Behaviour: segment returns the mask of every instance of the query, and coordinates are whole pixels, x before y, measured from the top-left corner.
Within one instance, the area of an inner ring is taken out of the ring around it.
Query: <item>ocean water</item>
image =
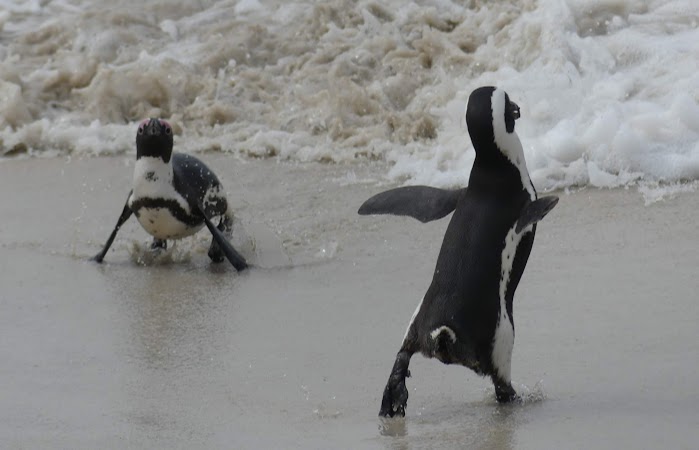
[[[600,0],[404,1],[154,0],[0,0],[0,156],[5,157],[133,154],[136,123],[146,116],[169,118],[176,130],[176,149],[186,152],[222,152],[251,157],[352,164],[378,160],[391,162],[386,178],[407,183],[446,186],[466,184],[474,155],[462,115],[469,93],[480,85],[496,85],[507,90],[523,111],[517,126],[533,180],[540,190],[582,186],[670,185],[699,178],[699,10],[695,0]]]

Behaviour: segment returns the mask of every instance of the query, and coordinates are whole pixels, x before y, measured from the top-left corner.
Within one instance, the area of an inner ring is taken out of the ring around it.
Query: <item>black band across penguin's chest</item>
[[[179,202],[173,199],[157,198],[144,197],[132,201],[130,208],[138,218],[142,209],[166,209],[178,221],[191,227],[195,227],[203,223],[203,218],[199,215],[192,215],[183,209]]]

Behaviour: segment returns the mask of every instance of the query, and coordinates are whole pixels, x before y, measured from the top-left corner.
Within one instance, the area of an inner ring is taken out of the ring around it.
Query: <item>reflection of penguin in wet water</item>
[[[200,160],[190,155],[173,153],[173,135],[171,125],[164,120],[153,118],[142,121],[139,125],[136,139],[137,155],[132,188],[115,228],[108,239],[102,251],[92,259],[101,263],[122,224],[134,213],[145,231],[155,237],[151,248],[166,248],[168,239],[178,239],[192,235],[206,225],[214,237],[208,255],[215,262],[222,262],[225,256],[238,271],[248,268],[246,261],[232,246],[227,239],[231,233],[233,218],[223,189],[215,174]],[[210,220],[218,215],[221,219],[217,228]]]
[[[405,381],[411,356],[418,351],[428,358],[436,358],[446,364],[461,364],[481,375],[492,377],[498,402],[509,402],[517,397],[511,385],[510,370],[514,339],[513,296],[525,268],[534,240],[536,225],[557,203],[558,197],[549,196],[538,199],[525,164],[522,146],[514,130],[515,121],[519,116],[519,108],[504,91],[493,87],[481,87],[470,95],[466,115],[467,124],[476,154],[467,189],[445,190],[422,186],[404,187],[380,193],[366,201],[359,210],[360,214],[391,214],[412,216],[423,222],[439,219],[455,211],[445,234],[431,285],[413,314],[384,391],[380,416],[404,415],[408,396]]]

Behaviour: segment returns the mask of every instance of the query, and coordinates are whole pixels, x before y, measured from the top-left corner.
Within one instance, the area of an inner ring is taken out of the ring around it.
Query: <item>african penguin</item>
[[[222,262],[225,256],[238,271],[248,268],[245,260],[232,246],[228,240],[232,232],[233,216],[222,187],[216,175],[201,161],[193,156],[173,152],[173,134],[171,125],[163,119],[151,118],[143,120],[139,125],[136,138],[137,156],[133,178],[132,189],[115,227],[101,252],[91,259],[98,262],[102,261],[122,225],[134,213],[143,228],[154,237],[152,249],[166,248],[168,239],[179,239],[192,235],[206,225],[213,237],[208,254],[213,262]],[[210,220],[218,216],[220,220],[218,227],[214,226]]]
[[[520,114],[519,108],[503,90],[493,87],[481,87],[471,93],[466,110],[466,121],[476,154],[467,189],[446,190],[423,186],[413,186],[394,189],[375,195],[360,207],[359,214],[390,214],[411,216],[423,222],[435,220],[454,212],[444,237],[431,284],[411,318],[384,392],[379,415],[384,417],[405,416],[408,394],[405,384],[410,359],[416,351],[447,364],[459,364],[493,380],[497,402],[508,402],[517,398],[511,383],[510,365],[514,341],[513,296],[525,268],[534,240],[536,225],[557,203],[558,197],[549,196],[538,199],[526,167],[521,143],[513,127]]]

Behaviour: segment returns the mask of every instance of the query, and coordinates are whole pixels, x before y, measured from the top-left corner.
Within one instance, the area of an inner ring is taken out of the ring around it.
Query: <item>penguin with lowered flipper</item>
[[[359,209],[359,214],[390,214],[411,216],[423,222],[435,220],[454,212],[444,237],[431,284],[411,319],[384,391],[379,415],[385,417],[404,416],[408,397],[405,380],[409,375],[409,360],[418,351],[428,358],[436,358],[446,364],[459,364],[493,380],[497,402],[509,402],[517,398],[511,383],[511,358],[514,341],[513,296],[525,268],[534,240],[536,225],[559,201],[554,195],[538,198],[526,168],[522,146],[513,128],[520,115],[519,108],[504,91],[495,87],[481,87],[471,93],[466,110],[466,121],[476,154],[467,189],[446,190],[423,186],[403,187],[380,193],[366,201]]]
[[[154,237],[152,248],[167,248],[167,239],[178,239],[192,235],[206,225],[213,237],[208,255],[213,262],[222,262],[225,256],[239,272],[248,267],[247,263],[228,241],[232,231],[233,217],[221,184],[215,174],[201,161],[193,156],[173,152],[173,133],[169,122],[156,118],[151,118],[142,121],[139,125],[136,138],[137,156],[134,173],[132,189],[115,227],[101,251],[91,259],[101,263],[121,226],[134,214],[144,229]],[[215,226],[211,220],[220,216],[219,226]]]

